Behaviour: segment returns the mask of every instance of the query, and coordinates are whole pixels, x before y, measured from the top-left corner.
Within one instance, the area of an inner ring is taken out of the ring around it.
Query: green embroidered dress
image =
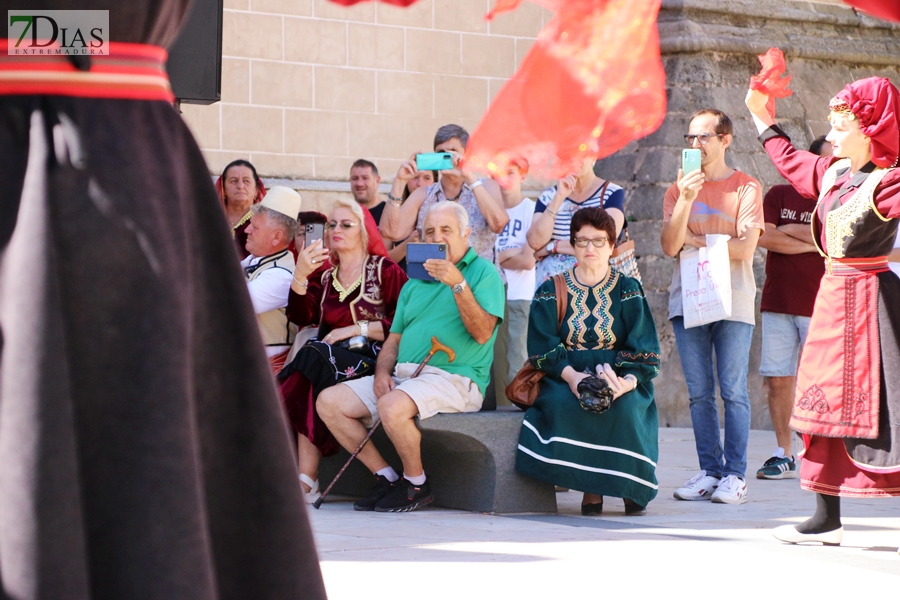
[[[516,465],[518,471],[533,478],[584,492],[631,499],[645,506],[657,495],[658,487],[655,471],[658,454],[658,418],[652,382],[659,369],[659,344],[654,322],[640,283],[611,268],[605,279],[596,286],[588,287],[578,282],[572,269],[564,274],[568,291],[564,321],[559,328],[554,280],[545,281],[537,291],[532,304],[528,335],[528,350],[533,365],[546,372],[535,404],[526,413],[519,441]],[[584,411],[560,374],[567,365],[582,372],[604,362],[612,365],[618,375],[634,374],[638,382],[637,388],[615,400],[610,410],[602,414]]]

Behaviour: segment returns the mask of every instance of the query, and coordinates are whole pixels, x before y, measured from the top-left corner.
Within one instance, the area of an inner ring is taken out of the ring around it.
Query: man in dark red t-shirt
[[[766,276],[761,302],[762,324],[762,354],[760,373],[765,378],[768,389],[768,404],[778,446],[772,457],[757,471],[757,479],[797,478],[798,470],[791,452],[791,433],[789,425],[793,403],[795,378],[800,352],[805,341],[820,281],[824,273],[824,262],[813,242],[810,223],[815,210],[816,200],[803,197],[791,185],[778,185],[770,189],[764,200],[765,235],[761,236],[758,245],[767,249]],[[811,143],[810,151],[824,156],[831,155],[831,145],[822,137]]]

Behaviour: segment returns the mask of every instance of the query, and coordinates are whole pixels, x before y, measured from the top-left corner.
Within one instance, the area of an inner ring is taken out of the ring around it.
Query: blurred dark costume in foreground
[[[189,6],[187,0],[135,0],[110,9],[111,54],[75,62],[63,56],[9,57],[0,53],[0,145],[4,186],[0,200],[0,552],[1,596],[19,599],[158,598],[176,599],[325,598],[324,590],[281,410],[229,232],[200,151],[170,101],[163,48],[172,42]],[[39,9],[108,8],[104,2],[42,2]],[[21,8],[21,3],[4,2],[2,10]]]

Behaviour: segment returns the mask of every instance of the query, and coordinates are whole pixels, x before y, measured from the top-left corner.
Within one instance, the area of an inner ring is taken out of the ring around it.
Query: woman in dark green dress
[[[608,264],[615,235],[615,222],[601,207],[577,210],[571,222],[570,235],[578,265],[563,274],[567,291],[564,320],[559,326],[555,284],[552,279],[541,285],[533,300],[528,335],[528,349],[532,364],[547,374],[542,380],[538,398],[526,414],[519,440],[516,469],[525,475],[560,486],[583,491],[582,514],[600,514],[604,495],[624,498],[626,514],[642,514],[659,489],[655,474],[658,451],[658,419],[652,383],[659,369],[659,345],[654,322],[640,283],[619,273]],[[610,386],[614,398],[609,410],[603,413],[589,412],[581,407],[577,388],[580,381],[592,375],[601,378]]]

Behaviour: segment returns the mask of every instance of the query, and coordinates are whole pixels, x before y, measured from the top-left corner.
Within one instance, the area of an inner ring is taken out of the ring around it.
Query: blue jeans
[[[750,403],[747,388],[747,378],[753,325],[732,321],[720,321],[706,325],[685,329],[682,316],[671,319],[689,395],[692,423],[700,466],[709,475],[720,477],[735,475],[744,478],[746,470],[748,441],[750,425]],[[725,432],[724,449],[721,441],[716,396],[716,374],[725,409]]]

